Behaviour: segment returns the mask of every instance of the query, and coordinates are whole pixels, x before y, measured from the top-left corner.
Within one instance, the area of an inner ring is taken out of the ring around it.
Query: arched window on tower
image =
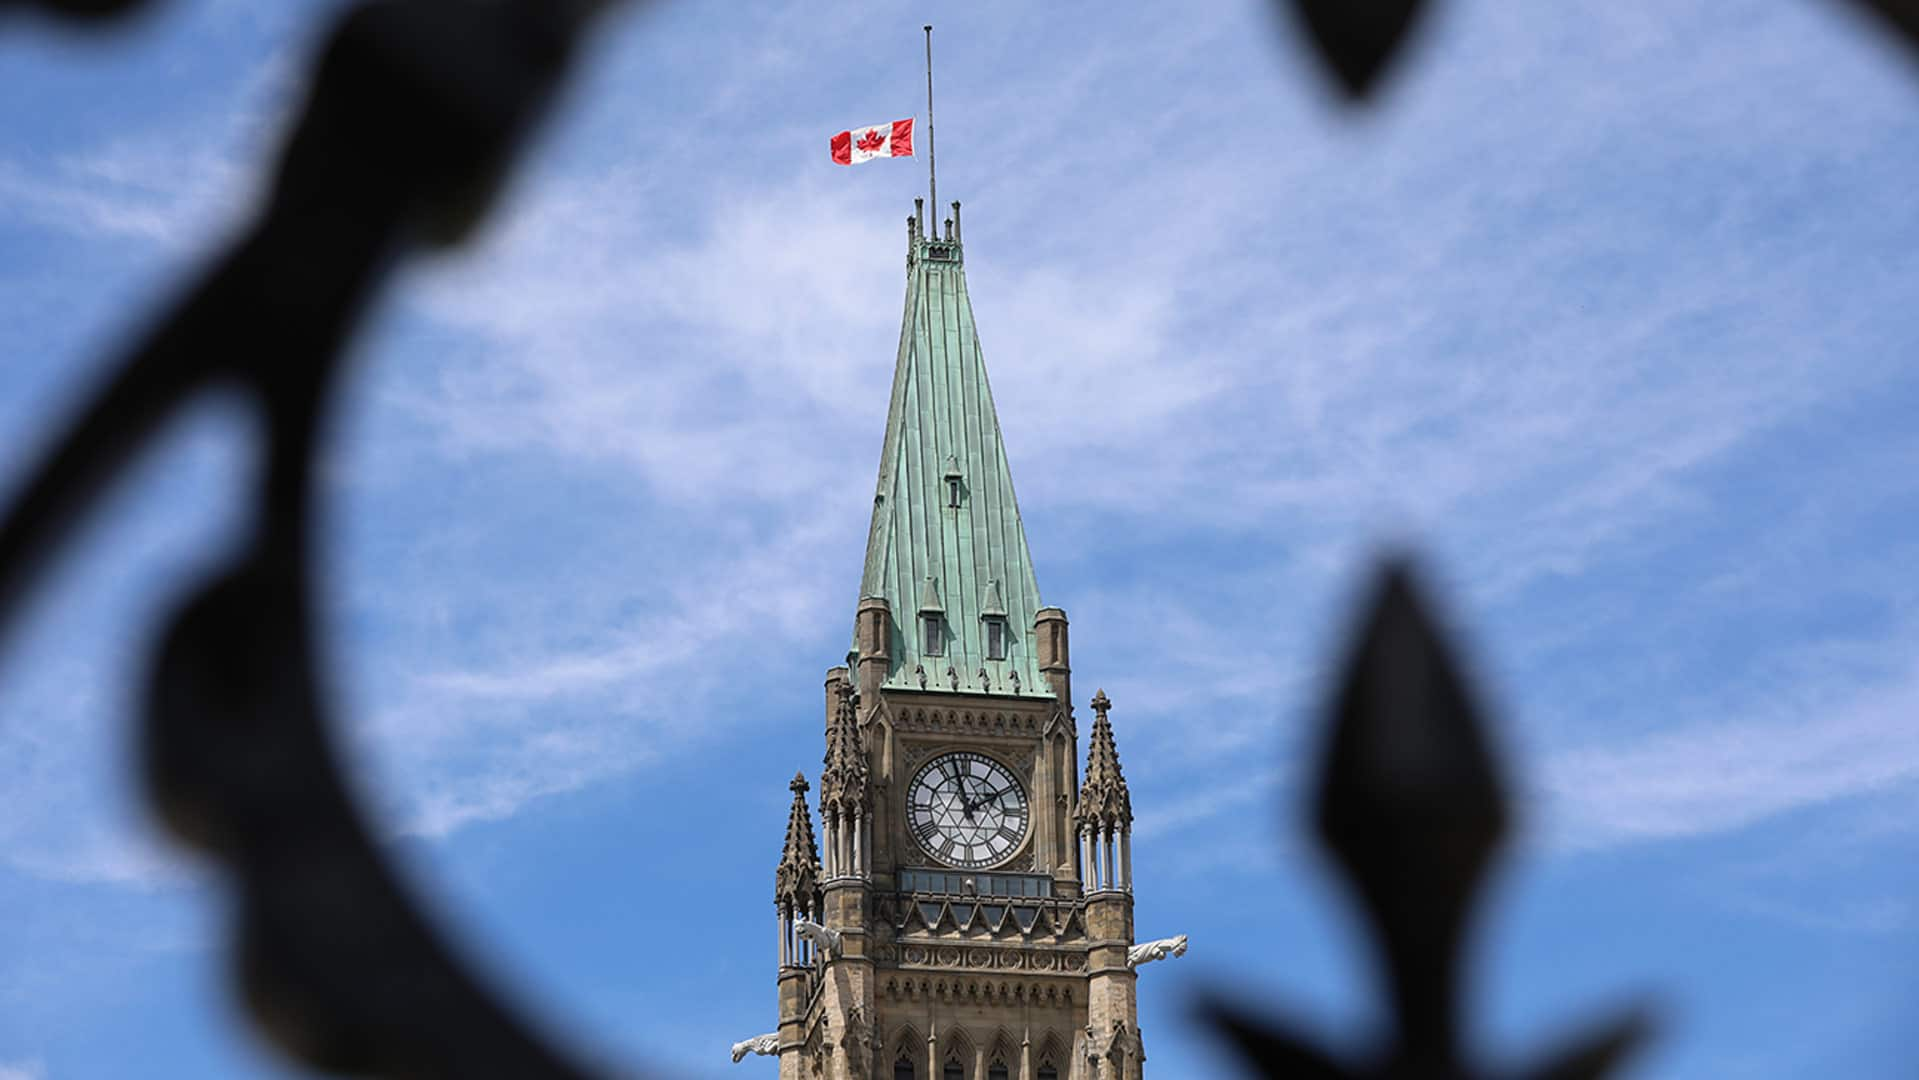
[[[893,1070],[893,1080],[915,1080],[915,1071],[913,1063],[909,1058],[903,1056],[895,1062]]]
[[[1043,1065],[1038,1069],[1037,1076],[1037,1080],[1058,1080],[1058,1074],[1056,1069],[1051,1065]]]
[[[988,1068],[987,1080],[1010,1080],[1009,1071],[1008,1066],[1003,1063],[996,1062]]]
[[[957,1061],[948,1061],[944,1067],[941,1080],[965,1080],[963,1065]]]

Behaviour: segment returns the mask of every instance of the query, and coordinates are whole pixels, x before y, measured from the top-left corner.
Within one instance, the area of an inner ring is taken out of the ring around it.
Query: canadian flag
[[[844,131],[832,137],[830,144],[833,162],[844,165],[858,164],[880,157],[913,156],[913,119],[905,119],[882,125]]]

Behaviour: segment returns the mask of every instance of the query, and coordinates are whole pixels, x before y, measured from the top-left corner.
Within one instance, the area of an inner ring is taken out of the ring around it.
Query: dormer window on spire
[[[939,598],[935,579],[929,576],[925,582],[919,607],[922,630],[922,655],[931,657],[942,655],[945,637],[944,610]]]
[[[986,658],[990,660],[1005,660],[1007,650],[1007,614],[1000,592],[998,579],[988,581],[981,609],[981,617],[984,624]]]
[[[947,496],[947,507],[956,509],[960,507],[961,493],[961,482],[962,478],[956,458],[949,454],[946,459],[946,466],[943,478],[945,483]]]

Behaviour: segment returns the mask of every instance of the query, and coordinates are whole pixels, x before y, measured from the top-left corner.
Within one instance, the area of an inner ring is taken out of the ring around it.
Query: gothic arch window
[[[1057,1032],[1048,1030],[1040,1040],[1035,1061],[1036,1069],[1033,1080],[1058,1080],[1059,1073],[1055,1063],[1067,1059],[1065,1044]]]
[[[943,1040],[943,1059],[945,1063],[939,1071],[938,1080],[976,1080],[969,1077],[966,1063],[973,1060],[976,1052],[974,1043],[968,1032],[962,1027],[956,1025],[949,1028],[947,1036]]]
[[[986,1080],[1009,1080],[1010,1067],[1007,1063],[1018,1059],[1017,1043],[1003,1026],[996,1029],[989,1043],[989,1051],[988,1056],[989,1066]],[[1002,985],[1001,991],[1002,999],[1005,994],[1005,989]]]
[[[926,1041],[908,1024],[897,1029],[888,1044],[894,1047],[893,1080],[925,1080],[917,1070],[915,1064],[916,1055],[925,1055]]]

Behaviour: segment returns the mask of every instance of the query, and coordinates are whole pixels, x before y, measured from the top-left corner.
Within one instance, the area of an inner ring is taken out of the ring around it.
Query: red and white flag
[[[832,137],[830,144],[833,162],[844,165],[859,164],[876,158],[913,156],[913,119],[905,119],[882,125],[844,131]]]

